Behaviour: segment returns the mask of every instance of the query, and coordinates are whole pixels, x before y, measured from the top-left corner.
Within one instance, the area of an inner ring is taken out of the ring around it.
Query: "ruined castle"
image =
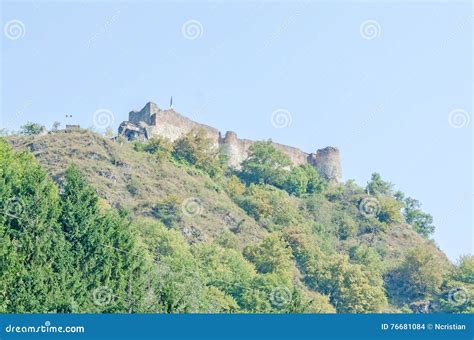
[[[255,141],[238,138],[236,133],[231,131],[226,132],[224,136],[215,128],[202,124],[196,122],[179,114],[172,109],[165,110],[161,110],[155,103],[149,102],[139,111],[131,111],[129,114],[129,120],[120,124],[118,134],[130,140],[146,140],[154,136],[158,136],[167,138],[173,141],[179,138],[193,129],[202,129],[206,131],[208,136],[212,141],[215,147],[221,147],[223,151],[228,157],[229,165],[233,167],[238,168],[243,160],[247,158],[249,146]],[[341,179],[342,173],[338,148],[330,147],[319,149],[314,153],[307,153],[293,147],[272,142],[276,149],[280,150],[288,156],[295,165],[306,164],[310,164],[314,166],[323,177],[332,182],[337,182]]]

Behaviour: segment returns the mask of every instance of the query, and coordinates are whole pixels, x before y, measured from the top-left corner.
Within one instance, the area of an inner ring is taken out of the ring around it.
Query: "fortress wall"
[[[142,110],[138,111],[131,111],[129,114],[129,122],[122,123],[119,133],[127,136],[127,130],[131,136],[140,135],[143,129],[144,138],[149,138],[154,135],[164,137],[173,141],[194,129],[201,129],[205,130],[208,136],[213,142],[215,147],[221,146],[224,152],[229,158],[229,165],[238,168],[248,155],[248,149],[255,142],[250,140],[237,138],[236,132],[228,131],[223,138],[218,130],[210,126],[198,123],[181,115],[173,110],[160,110],[156,104],[148,102]],[[323,177],[332,182],[338,182],[342,176],[342,172],[340,160],[339,149],[332,147],[328,147],[319,150],[315,153],[308,154],[297,148],[273,142],[272,143],[276,149],[286,154],[295,165],[310,164],[314,166]],[[133,131],[133,125],[137,127]],[[132,124],[131,128],[128,123]]]
[[[216,129],[206,125],[195,122],[177,113],[173,110],[158,110],[151,118],[150,131],[151,129],[152,134],[156,134],[167,138],[173,141],[179,138],[193,129],[201,129],[205,130],[208,136],[217,148],[219,141],[219,131]]]
[[[223,139],[221,137],[220,142],[225,152],[229,158],[229,164],[232,166],[237,167],[247,158],[249,146],[255,142],[250,140],[244,139],[239,139],[234,131],[228,131]],[[297,148],[273,142],[272,143],[276,149],[284,153],[289,157],[293,164],[299,165],[308,163],[308,154],[304,152]]]
[[[273,142],[272,143],[276,149],[288,155],[293,164],[298,165],[304,164],[308,163],[308,154],[304,152],[297,148],[277,143]]]
[[[153,114],[159,111],[159,109],[157,105],[151,102],[149,102],[139,111],[133,111],[129,112],[129,121],[134,124],[138,126],[142,124],[139,123],[144,122],[150,125],[152,124],[151,118]]]
[[[231,131],[228,131],[223,139],[220,139],[220,144],[225,154],[229,157],[228,162],[231,167],[239,168],[241,163],[247,158],[248,153],[248,149],[253,142],[249,140],[243,139],[238,139],[236,133]]]

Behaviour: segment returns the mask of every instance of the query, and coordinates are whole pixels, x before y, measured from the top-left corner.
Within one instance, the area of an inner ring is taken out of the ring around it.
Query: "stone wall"
[[[173,110],[160,110],[156,104],[149,101],[142,110],[129,112],[129,121],[121,123],[119,130],[119,134],[131,139],[140,138],[149,138],[154,135],[164,137],[174,141],[194,129],[201,129],[205,130],[209,138],[212,140],[215,147],[222,147],[224,152],[229,158],[229,165],[238,168],[242,162],[248,155],[248,150],[254,141],[238,138],[236,132],[228,131],[223,138],[220,132],[216,129],[207,125],[201,124],[183,116]],[[273,142],[274,147],[287,155],[295,165],[310,164],[314,166],[322,176],[332,182],[337,182],[342,178],[339,150],[333,147],[328,147],[319,150],[315,153],[306,153],[297,148]]]

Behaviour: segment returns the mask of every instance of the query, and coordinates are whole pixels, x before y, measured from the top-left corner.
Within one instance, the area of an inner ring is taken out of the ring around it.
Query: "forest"
[[[59,130],[42,137],[30,125],[19,134],[0,137],[0,313],[383,313],[474,313],[474,256],[465,254],[452,264],[431,239],[434,228],[432,216],[423,211],[419,201],[402,193],[375,172],[364,187],[351,180],[341,183],[330,183],[311,166],[295,166],[267,140],[254,143],[240,169],[229,168],[222,153],[213,148],[203,131],[193,131],[174,142],[158,137],[141,143],[107,138],[86,130],[69,131]]]

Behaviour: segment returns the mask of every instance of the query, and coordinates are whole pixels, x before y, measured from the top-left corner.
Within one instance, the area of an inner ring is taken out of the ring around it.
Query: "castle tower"
[[[336,183],[340,181],[342,177],[342,170],[340,158],[340,154],[338,149],[334,147],[328,147],[321,149],[317,150],[316,154],[312,153],[308,157],[308,163],[312,164],[318,171],[322,176],[330,182]]]

